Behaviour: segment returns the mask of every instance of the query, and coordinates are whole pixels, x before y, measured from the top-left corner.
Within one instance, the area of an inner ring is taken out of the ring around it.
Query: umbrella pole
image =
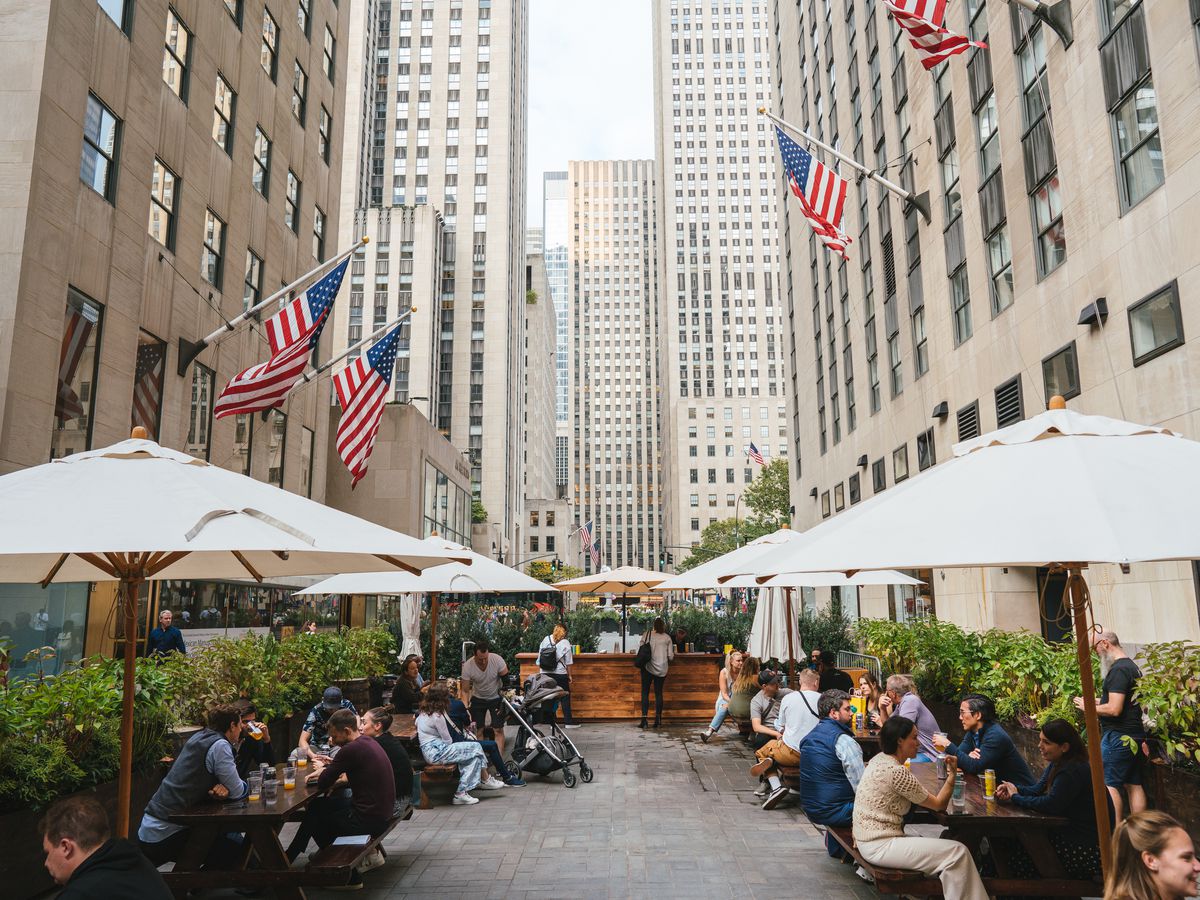
[[[430,593],[431,599],[431,681],[432,682],[437,680],[437,650],[438,644],[437,629],[440,600],[439,592],[435,592]]]
[[[1112,855],[1111,832],[1108,810],[1108,791],[1103,779],[1103,765],[1100,746],[1101,738],[1096,709],[1096,692],[1092,668],[1090,631],[1087,620],[1087,606],[1086,587],[1080,565],[1067,566],[1068,584],[1075,629],[1077,658],[1080,670],[1088,751],[1091,774],[1095,816],[1097,825],[1102,874],[1106,875],[1112,868]]]
[[[119,602],[124,603],[124,657],[120,754],[118,788],[116,834],[121,837],[128,837],[130,828],[133,742],[137,620],[137,596],[140,579],[123,579],[119,583]]]
[[[786,603],[787,624],[788,660],[788,685],[794,690],[799,689],[795,680],[795,652],[793,638],[793,627],[795,623],[792,602],[792,588],[784,588]]]
[[[622,607],[621,652],[625,654],[626,650],[627,616],[627,609],[626,594],[623,593],[622,598]]]

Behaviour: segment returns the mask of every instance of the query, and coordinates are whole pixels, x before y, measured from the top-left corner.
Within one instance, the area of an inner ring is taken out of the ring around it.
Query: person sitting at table
[[[1009,781],[997,782],[996,799],[1027,809],[1069,819],[1069,825],[1048,831],[1049,840],[1064,868],[1071,878],[1100,880],[1101,874],[1097,824],[1095,816],[1090,768],[1087,752],[1079,732],[1065,719],[1050,719],[1042,726],[1038,746],[1047,763],[1037,783],[1019,785]],[[1010,839],[1003,844],[1009,866],[1018,877],[1038,878],[1036,866],[1018,842]],[[1110,825],[1115,817],[1110,797],[1108,802]]]
[[[958,900],[988,900],[988,895],[966,845],[953,840],[905,835],[904,818],[915,804],[937,811],[945,810],[950,801],[958,774],[956,757],[947,757],[947,776],[936,796],[929,794],[904,763],[918,755],[919,739],[916,723],[901,714],[893,714],[883,724],[880,734],[881,752],[874,756],[866,766],[856,792],[852,817],[854,842],[860,854],[868,863],[884,867],[915,870],[940,879],[946,897]]]
[[[237,771],[234,750],[242,731],[242,714],[234,705],[217,705],[208,711],[207,727],[192,736],[185,744],[148,804],[137,832],[140,849],[155,866],[177,860],[190,835],[190,828],[169,822],[170,816],[188,810],[206,799],[237,801],[248,795],[248,787]],[[205,868],[218,869],[232,868],[243,849],[241,835],[226,834],[215,841],[206,859]]]
[[[1117,828],[1113,836],[1114,860],[1105,883],[1104,900],[1186,900],[1197,894],[1197,879],[1200,874],[1200,860],[1196,855],[1192,839],[1179,821],[1162,811],[1144,811],[1130,815]]]
[[[342,794],[316,797],[309,803],[299,828],[287,849],[288,860],[294,862],[306,849],[311,838],[323,849],[340,836],[367,834],[374,837],[383,832],[395,812],[396,784],[392,763],[383,747],[374,739],[360,732],[358,715],[347,708],[332,712],[327,724],[329,739],[340,749],[327,764],[318,759],[306,780],[310,784],[315,782],[319,791],[327,795],[343,775],[351,791],[348,799]],[[361,872],[351,872],[349,886],[362,885]]]
[[[478,742],[468,741],[454,742],[447,714],[450,700],[449,692],[444,684],[434,683],[429,686],[421,703],[421,711],[416,720],[421,751],[426,761],[432,764],[457,764],[459,769],[459,784],[452,801],[453,805],[470,805],[480,802],[468,792],[477,788],[494,789],[490,779],[488,783],[481,783],[481,774],[487,761],[484,749]]]
[[[239,774],[244,780],[251,771],[257,771],[262,764],[274,764],[274,756],[271,744],[269,730],[265,724],[257,720],[257,711],[253,702],[247,698],[240,698],[234,705],[241,713],[243,725],[240,742],[236,749],[235,760]],[[258,730],[258,738],[254,734],[254,730]]]
[[[322,701],[312,707],[307,717],[299,738],[299,748],[294,752],[293,758],[303,754],[310,759],[331,754],[335,746],[328,735],[327,724],[335,711],[347,710],[357,717],[357,711],[351,701],[344,699],[341,689],[335,686],[325,688]]]
[[[858,689],[854,692],[854,696],[865,698],[865,708],[864,725],[871,724],[877,726],[883,723],[879,715],[879,705],[883,692],[879,681],[872,671],[867,670],[860,676]]]
[[[836,689],[821,693],[818,703],[819,723],[800,741],[800,776],[802,787],[801,804],[809,820],[814,824],[832,826],[851,826],[855,794],[864,772],[863,751],[853,735],[852,728],[855,713],[848,693]],[[826,847],[830,856],[841,859],[846,853],[833,837],[826,833]]]
[[[733,684],[741,670],[743,658],[742,652],[737,650],[731,650],[726,659],[726,663],[719,673],[718,684],[718,697],[715,704],[715,714],[708,727],[700,733],[701,740],[706,743],[718,731],[727,715],[733,688]]]
[[[402,664],[400,673],[392,692],[390,703],[396,711],[406,713],[413,713],[417,712],[425,687],[421,679],[419,668],[419,658],[415,655],[408,655]]]
[[[756,750],[771,742],[781,738],[781,732],[776,728],[781,700],[793,692],[789,689],[781,687],[781,680],[778,674],[769,670],[763,670],[758,677],[760,688],[751,701],[750,710],[752,731],[751,746]]]
[[[936,719],[916,693],[915,684],[911,676],[906,674],[894,674],[887,678],[885,695],[879,700],[879,714],[882,725],[893,715],[903,716],[916,724],[918,736],[918,750],[913,762],[933,762],[938,752],[932,743],[932,735],[940,729]]]
[[[997,721],[995,705],[990,698],[977,694],[969,694],[960,701],[959,718],[964,730],[964,738],[960,744],[953,743],[941,732],[935,734],[933,741],[935,749],[957,756],[959,770],[969,774],[981,775],[989,768],[994,770],[998,782],[1007,781],[1019,784],[1031,784],[1035,781],[1026,762],[1005,730]]]
[[[741,668],[734,681],[731,695],[726,714],[742,722],[749,722],[750,714],[750,702],[760,689],[758,682],[758,676],[761,670],[761,661],[756,657],[744,654]]]
[[[815,650],[814,653],[817,657],[817,670],[820,675],[819,691],[823,693],[828,690],[837,689],[849,693],[853,688],[853,682],[849,674],[836,667],[836,658],[834,654],[823,650]]]
[[[112,839],[106,811],[93,796],[77,795],[59,800],[52,805],[39,823],[47,870],[55,882],[64,888],[58,895],[59,900],[170,900],[172,896],[161,875],[133,843],[122,838]]]
[[[816,710],[820,696],[815,690],[820,678],[814,670],[804,670],[799,677],[800,690],[788,692],[781,701],[776,720],[776,729],[780,735],[778,739],[770,741],[756,751],[759,762],[750,769],[751,774],[759,777],[762,783],[756,795],[767,796],[761,807],[766,810],[774,809],[790,791],[783,784],[775,765],[796,766],[799,760],[799,747],[803,738],[818,722]]]
[[[360,731],[362,735],[372,738],[384,749],[392,768],[396,791],[396,799],[392,815],[403,815],[407,807],[411,805],[414,783],[412,763],[404,746],[398,737],[390,732],[393,721],[392,711],[389,706],[371,708],[362,718]]]

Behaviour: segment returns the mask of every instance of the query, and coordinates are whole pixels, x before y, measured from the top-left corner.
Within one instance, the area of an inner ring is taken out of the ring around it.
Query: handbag
[[[638,669],[644,669],[649,663],[651,659],[651,650],[649,640],[644,640],[639,647],[633,663]]]

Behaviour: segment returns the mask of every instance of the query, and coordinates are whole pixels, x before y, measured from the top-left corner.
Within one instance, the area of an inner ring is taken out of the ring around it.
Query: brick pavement
[[[828,858],[819,835],[793,801],[770,813],[759,809],[753,782],[746,772],[754,757],[730,729],[705,746],[693,730],[676,726],[643,732],[631,724],[590,724],[569,732],[596,773],[593,784],[564,789],[557,774],[542,780],[530,775],[528,787],[480,793],[481,802],[471,807],[442,806],[414,813],[413,819],[397,828],[386,841],[387,865],[364,875],[365,889],[354,895],[366,899],[429,897],[494,898],[622,898],[717,897],[846,900],[879,896],[847,867]],[[311,900],[328,900],[343,893],[310,889]]]

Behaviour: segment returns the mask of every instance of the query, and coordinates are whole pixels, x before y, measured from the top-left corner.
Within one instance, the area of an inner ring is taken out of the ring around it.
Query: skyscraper
[[[352,270],[351,302],[334,324],[343,345],[369,321],[390,321],[410,299],[418,305],[408,346],[400,350],[413,390],[405,395],[397,378],[397,399],[427,395],[429,419],[469,457],[475,494],[488,512],[490,542],[500,537],[499,553],[518,546],[522,507],[525,292],[525,148],[527,89],[527,0],[349,0],[352,21],[347,103],[346,158],[355,175],[346,179],[358,199],[354,225],[374,238],[363,263]],[[432,273],[432,300],[424,306],[416,285],[416,272]],[[396,222],[414,217],[427,224],[409,235],[396,234]],[[367,294],[373,297],[371,316],[363,315]],[[346,240],[358,236],[347,224]]]
[[[569,171],[570,268],[573,275],[573,313],[572,374],[574,498],[578,523],[590,522],[600,548],[601,565],[657,566],[660,541],[658,394],[656,296],[656,237],[654,164],[647,160],[570,162]],[[586,571],[595,571],[588,554],[584,553]]]
[[[653,7],[659,262],[659,286],[663,539],[671,553],[698,543],[706,524],[739,515],[741,493],[757,473],[745,455],[751,441],[768,457],[788,455],[781,335],[786,324],[778,293],[777,196],[773,134],[756,109],[771,104],[772,40],[766,0],[728,0],[720,5],[693,0],[655,0]]]
[[[543,251],[551,297],[555,308],[557,326],[556,369],[556,485],[558,497],[567,498],[571,467],[571,435],[569,406],[570,382],[569,366],[570,348],[569,334],[570,286],[569,254],[570,236],[568,217],[568,173],[564,171],[544,172],[543,181]]]

